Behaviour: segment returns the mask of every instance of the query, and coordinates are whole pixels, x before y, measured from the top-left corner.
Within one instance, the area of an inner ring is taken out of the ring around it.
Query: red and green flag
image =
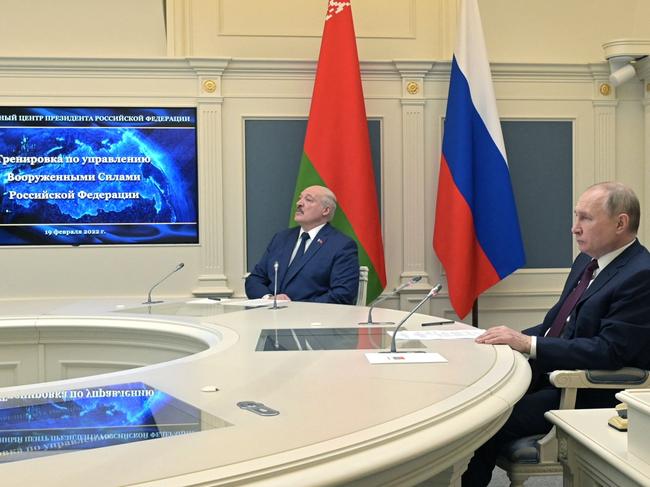
[[[329,0],[303,152],[297,180],[294,201],[304,188],[314,185],[326,186],[336,194],[338,206],[332,225],[356,241],[358,246],[360,264],[369,267],[367,302],[371,301],[381,294],[386,285],[384,255],[378,204],[358,57],[350,2]]]

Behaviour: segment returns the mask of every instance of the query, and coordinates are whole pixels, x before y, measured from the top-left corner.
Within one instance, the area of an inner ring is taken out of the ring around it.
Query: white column
[[[650,242],[650,57],[637,62],[636,67],[638,77],[643,81],[644,89],[643,105],[644,109],[644,170],[643,195],[639,195],[641,202],[641,223],[639,237],[646,245]]]
[[[166,0],[165,4],[166,26],[167,56],[174,57],[192,56],[191,18],[190,0]]]
[[[192,291],[195,296],[229,296],[234,293],[228,285],[225,270],[223,196],[222,118],[221,77],[227,63],[226,61],[213,62],[196,60],[191,62],[198,73],[198,87],[199,93],[198,108],[199,209],[199,239],[200,243],[199,262],[199,273],[197,287]]]
[[[642,241],[647,243],[650,242],[650,82],[646,80],[644,83],[645,87],[645,94],[643,102],[644,110],[644,191],[643,199],[644,203],[641,213],[642,217],[641,234]]]
[[[595,80],[594,84],[595,90],[593,103],[594,111],[594,182],[609,181],[616,179],[616,108],[618,103],[615,97],[615,91],[611,85],[603,80]]]
[[[429,288],[429,279],[425,267],[425,252],[431,248],[431,237],[424,234],[425,225],[424,196],[425,187],[423,183],[425,179],[424,166],[424,139],[424,111],[426,102],[424,98],[424,76],[432,68],[432,63],[420,62],[396,61],[396,66],[402,78],[402,94],[401,98],[402,114],[402,133],[403,199],[402,203],[403,235],[403,260],[400,278],[403,283],[415,276],[422,276],[417,288]]]

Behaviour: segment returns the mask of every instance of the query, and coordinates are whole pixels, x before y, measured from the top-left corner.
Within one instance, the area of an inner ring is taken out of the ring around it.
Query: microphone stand
[[[277,303],[277,296],[278,276],[279,262],[276,260],[273,265],[274,271],[274,286],[273,301],[273,305],[269,308],[272,309],[281,309],[287,307],[285,306],[278,306]],[[277,334],[277,329],[276,332]],[[276,342],[277,344],[277,339]]]
[[[385,296],[379,298],[374,301],[369,309],[368,313],[368,317],[366,322],[359,322],[358,325],[378,325],[395,324],[391,321],[373,322],[372,316],[372,312],[375,307],[380,303],[396,294],[400,291],[416,283],[421,280],[422,276],[415,276],[405,283],[396,288],[389,294]]]
[[[148,293],[148,297],[147,301],[146,301],[141,304],[149,304],[147,305],[162,303],[162,300],[152,301],[151,296],[153,289],[164,281],[173,274],[178,271],[184,267],[184,263],[180,262],[177,266],[173,271],[166,275],[152,286]]]
[[[437,285],[432,288],[429,292],[409,313],[405,318],[403,318],[397,326],[393,334],[391,342],[390,353],[397,353],[396,346],[396,340],[397,334],[399,330],[406,321],[428,300],[432,297],[438,294],[442,288],[442,286],[439,282]]]

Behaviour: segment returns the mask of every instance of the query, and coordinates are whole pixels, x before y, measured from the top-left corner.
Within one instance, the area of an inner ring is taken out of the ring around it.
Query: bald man
[[[357,245],[354,241],[332,227],[329,223],[334,216],[336,209],[336,197],[332,191],[322,186],[311,186],[302,191],[296,205],[294,220],[299,226],[279,232],[272,239],[261,259],[246,279],[245,286],[247,296],[252,299],[264,297],[273,298],[275,273],[274,264],[278,263],[277,299],[327,303],[354,304],[356,300],[359,280],[359,266]]]

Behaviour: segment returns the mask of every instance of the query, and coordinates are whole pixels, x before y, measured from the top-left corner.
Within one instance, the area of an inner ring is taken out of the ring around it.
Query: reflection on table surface
[[[120,313],[150,314],[159,315],[188,316],[192,317],[217,315],[241,311],[249,309],[255,309],[254,307],[242,306],[236,304],[231,301],[226,306],[218,301],[212,302],[203,302],[199,303],[191,302],[174,302],[140,306],[131,308],[125,308],[114,311]]]
[[[27,394],[0,398],[0,464],[42,456],[187,434],[204,430],[230,426],[230,424],[166,393],[141,382],[105,386]]]
[[[255,350],[260,351],[299,351],[322,350],[351,350],[355,349],[372,350],[390,349],[391,337],[384,327],[352,327],[347,328],[305,328],[283,329],[262,329]],[[410,340],[402,342],[400,348],[412,348],[421,349],[426,347],[419,341]]]

